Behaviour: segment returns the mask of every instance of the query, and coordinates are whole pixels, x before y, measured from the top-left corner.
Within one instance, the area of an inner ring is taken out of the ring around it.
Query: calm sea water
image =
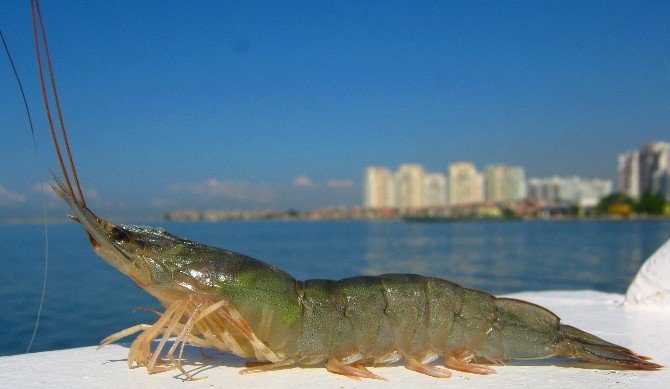
[[[593,289],[602,291],[624,293],[642,262],[670,237],[670,222],[648,221],[624,222],[480,222],[432,223],[378,222],[259,222],[198,223],[162,223],[165,228],[179,236],[244,253],[280,267],[299,279],[316,278],[336,279],[358,275],[371,275],[392,272],[417,273],[447,278],[460,284],[498,294],[529,290],[566,289]],[[160,309],[157,303],[129,280],[93,254],[81,229],[73,223],[49,226],[49,252],[50,262],[43,315],[32,352],[96,344],[107,335],[138,323],[151,322],[156,318],[150,313],[132,310],[139,306]],[[0,286],[0,329],[0,356],[25,352],[33,330],[40,297],[44,267],[44,227],[39,225],[0,225],[0,265],[3,271]]]

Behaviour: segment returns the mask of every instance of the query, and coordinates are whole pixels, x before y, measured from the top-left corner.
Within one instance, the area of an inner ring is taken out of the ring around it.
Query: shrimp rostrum
[[[452,373],[446,368],[477,374],[489,374],[495,372],[487,365],[473,363],[475,359],[497,364],[514,359],[536,359],[558,356],[607,365],[611,368],[652,370],[662,368],[645,357],[561,322],[555,314],[535,304],[510,298],[500,298],[438,278],[409,274],[352,277],[337,281],[319,280],[298,281],[282,270],[247,256],[182,239],[157,228],[115,224],[100,218],[60,186],[54,188],[71,208],[75,219],[83,226],[96,253],[160,301],[165,310],[154,324],[139,325],[119,332],[103,340],[102,346],[134,333],[141,332],[131,344],[127,365],[145,366],[150,373],[178,369],[191,378],[181,365],[181,355],[186,344],[214,349],[257,360],[241,372],[261,371],[294,364],[324,364],[329,371],[355,378],[382,378],[365,369],[364,364],[392,363],[403,359],[406,368],[435,377],[449,377]],[[439,358],[447,368],[430,364]]]

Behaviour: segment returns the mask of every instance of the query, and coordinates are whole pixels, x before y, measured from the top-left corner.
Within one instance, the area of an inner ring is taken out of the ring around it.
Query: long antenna
[[[44,222],[45,244],[45,265],[42,289],[39,306],[33,331],[26,353],[29,353],[35,340],[44,304],[46,287],[48,275],[49,259],[49,253],[48,248],[49,244],[48,235],[48,228],[46,220],[46,204],[44,190],[40,184],[40,193],[42,197],[42,206]],[[0,29],[0,37],[2,41],[21,94],[28,120],[35,154],[35,164],[36,176],[39,176],[39,156],[32,118],[24,89],[17,71],[8,46]]]
[[[61,110],[51,61],[49,52],[44,24],[39,5],[39,1],[35,0],[37,13],[40,24],[44,46],[44,50],[47,63],[54,96],[54,100],[56,107],[61,129],[61,131],[73,176],[81,201],[82,205],[86,206],[84,197],[82,192],[70,149],[67,135]]]
[[[73,160],[63,119],[56,87],[55,79],[48,49],[46,34],[38,0],[31,0],[31,12],[33,24],[33,32],[40,79],[40,84],[48,122],[55,149],[65,182],[72,197],[85,206],[85,200],[81,189]],[[38,30],[40,31],[51,82],[51,87],[60,125],[62,136],[69,162],[71,172],[80,198],[77,198],[73,189],[67,167],[65,165],[58,140],[55,130],[46,87],[41,52],[40,40],[38,37]]]

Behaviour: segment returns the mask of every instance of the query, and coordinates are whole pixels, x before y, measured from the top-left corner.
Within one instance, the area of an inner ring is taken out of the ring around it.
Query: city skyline
[[[619,154],[615,180],[598,177],[585,177],[574,174],[526,178],[524,167],[495,163],[484,166],[481,171],[470,160],[447,163],[443,172],[427,170],[422,163],[400,163],[396,172],[384,166],[369,166],[365,168],[360,184],[350,179],[332,179],[326,182],[316,182],[304,175],[296,177],[289,185],[254,185],[211,179],[198,183],[171,186],[168,191],[175,195],[184,194],[208,197],[212,195],[226,200],[213,202],[208,205],[180,207],[176,201],[160,205],[164,207],[163,214],[174,212],[205,212],[232,212],[247,211],[263,213],[338,207],[395,208],[408,211],[421,208],[467,205],[482,203],[501,203],[526,199],[564,202],[570,204],[593,207],[599,199],[610,193],[621,192],[639,200],[642,191],[631,192],[622,187],[622,169],[627,172],[640,168],[641,163],[634,163],[635,168],[624,169],[633,160],[638,160],[645,151],[657,157],[646,157],[652,160],[655,168],[648,168],[647,175],[662,178],[662,196],[670,197],[666,192],[670,181],[670,142],[650,142],[635,150]],[[313,207],[293,204],[282,207],[272,206],[271,201],[283,191],[308,190],[321,199],[326,199],[342,190],[353,192],[360,199],[344,203],[326,202]],[[464,173],[452,172],[452,168],[465,169],[469,180],[475,180],[475,186],[466,190],[466,199],[454,200],[453,186],[446,183]],[[43,192],[45,198],[44,205],[49,215],[53,216],[50,211],[62,208],[61,200],[51,191],[48,183],[34,185],[31,197]],[[13,193],[0,186],[0,208],[18,198],[18,204],[24,203],[29,197],[18,193]],[[372,199],[369,186],[380,186],[386,204],[370,205]],[[243,200],[248,196],[262,198],[264,203],[251,207],[245,206]],[[95,203],[99,203],[100,195],[94,190],[88,190],[85,195]],[[407,176],[405,200],[399,189],[403,174]],[[125,204],[102,204],[108,208],[126,209]],[[376,180],[368,181],[368,170],[374,170],[375,176],[381,174]],[[642,188],[645,181],[635,177],[634,182]],[[17,216],[0,214],[0,218],[12,220]],[[137,217],[132,214],[123,214],[124,217]],[[30,220],[37,215],[27,215]]]
[[[669,6],[650,2],[633,6],[606,4],[379,4],[338,4],[208,3],[197,6],[187,3],[91,3],[75,1],[41,4],[63,111],[83,186],[96,210],[109,215],[154,215],[175,208],[289,208],[361,203],[362,168],[376,164],[395,167],[407,161],[421,161],[427,172],[442,171],[450,161],[470,161],[479,168],[495,163],[525,167],[528,177],[571,176],[615,178],[618,154],[668,136],[670,83],[667,74],[670,58]],[[1,4],[0,23],[23,81],[36,126],[39,172],[35,173],[34,152],[20,95],[6,58],[0,59],[0,128],[4,136],[0,145],[0,218],[41,215],[40,189],[56,166],[46,129],[33,48],[29,4],[20,1]],[[47,205],[59,204],[47,193]]]
[[[454,207],[519,203],[526,200],[537,200],[555,204],[572,205],[591,208],[595,207],[600,199],[614,192],[613,180],[597,178],[585,178],[574,175],[569,177],[554,176],[541,178],[533,177],[526,180],[524,167],[499,164],[486,165],[481,172],[470,161],[461,161],[448,164],[445,172],[427,172],[421,163],[406,163],[399,165],[395,172],[384,166],[370,166],[365,168],[363,184],[363,208],[375,210],[397,210],[401,214],[407,214],[421,209]],[[670,178],[670,171],[662,164],[665,174]],[[649,144],[643,149],[654,149],[655,144]],[[662,192],[663,196],[670,197],[670,193]]]

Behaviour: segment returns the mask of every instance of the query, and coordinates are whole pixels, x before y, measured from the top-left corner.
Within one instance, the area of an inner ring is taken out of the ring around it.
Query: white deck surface
[[[597,369],[592,365],[557,358],[534,361],[518,361],[496,368],[498,374],[482,376],[454,371],[453,377],[446,379],[437,379],[408,370],[401,366],[379,366],[370,369],[375,373],[388,379],[388,381],[366,380],[358,381],[330,373],[319,367],[296,367],[267,372],[244,375],[238,373],[244,366],[244,361],[234,356],[209,352],[214,358],[204,359],[195,348],[189,348],[184,367],[203,380],[183,383],[183,377],[175,371],[151,375],[143,368],[128,369],[126,362],[128,344],[109,346],[101,350],[91,347],[4,357],[0,357],[0,387],[9,388],[34,387],[62,387],[189,388],[219,387],[236,388],[270,387],[275,388],[351,388],[384,388],[434,386],[478,388],[532,387],[589,388],[622,387],[651,388],[670,388],[670,370],[646,371]],[[670,362],[670,306],[664,298],[658,303],[634,303],[630,297],[627,304],[623,295],[586,291],[555,291],[519,293],[512,296],[542,305],[553,311],[566,323],[572,325],[652,358],[654,362],[667,366]],[[643,267],[644,273],[655,274],[670,262],[670,240],[647,263],[656,265]],[[649,295],[654,295],[654,287],[661,294],[668,289],[666,281],[670,275],[656,277],[657,285],[647,285],[644,290]],[[635,289],[636,280],[630,288]]]

